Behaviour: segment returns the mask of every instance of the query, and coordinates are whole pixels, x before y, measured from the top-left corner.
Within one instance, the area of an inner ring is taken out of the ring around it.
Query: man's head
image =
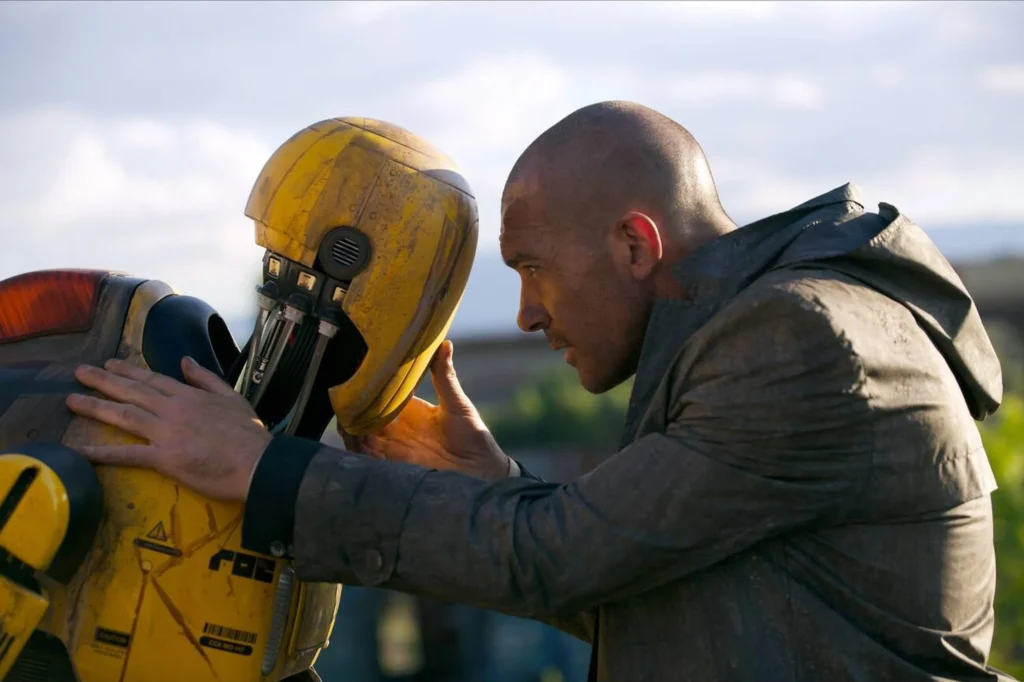
[[[658,298],[684,295],[670,273],[672,264],[707,242],[735,227],[721,206],[707,161],[695,138],[674,121],[644,106],[626,102],[605,102],[582,108],[555,124],[530,145],[511,170],[502,199],[501,247],[504,260],[522,276],[519,326],[525,331],[543,331],[553,348],[566,348],[567,361],[576,367],[583,386],[594,393],[607,391],[635,373],[653,301]]]

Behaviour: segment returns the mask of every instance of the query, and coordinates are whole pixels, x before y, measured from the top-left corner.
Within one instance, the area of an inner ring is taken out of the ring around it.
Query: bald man
[[[844,186],[740,229],[726,216],[701,147],[682,127],[659,113],[632,103],[608,102],[580,109],[545,132],[525,151],[510,174],[502,202],[501,253],[522,279],[519,326],[546,335],[591,392],[602,392],[636,376],[619,453],[567,485],[541,482],[503,455],[458,384],[447,343],[431,366],[440,405],[414,400],[394,424],[359,446],[376,459],[292,437],[263,435],[260,447],[238,447],[262,434],[247,403],[196,367],[188,375],[203,390],[170,400],[138,430],[158,453],[142,463],[93,452],[94,460],[153,466],[210,495],[248,500],[248,507],[279,508],[279,528],[244,525],[246,543],[264,552],[273,540],[287,545],[299,578],[397,589],[542,620],[593,643],[592,681],[697,680],[702,682],[1010,680],[986,664],[993,631],[994,558],[990,494],[997,488],[975,423],[996,411],[1001,399],[1001,369],[968,292],[924,232],[890,204],[869,213],[854,186]],[[129,398],[150,376],[121,370],[81,372],[82,383]],[[111,406],[82,400],[75,411],[113,421]],[[217,428],[196,429],[209,414],[218,414]],[[255,469],[257,486],[233,484]]]

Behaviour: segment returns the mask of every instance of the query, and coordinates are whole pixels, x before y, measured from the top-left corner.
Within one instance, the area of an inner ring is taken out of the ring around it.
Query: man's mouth
[[[549,339],[548,340],[549,347],[554,351],[564,351],[563,355],[563,359],[567,364],[574,365],[576,357],[574,348],[568,342],[561,340]]]

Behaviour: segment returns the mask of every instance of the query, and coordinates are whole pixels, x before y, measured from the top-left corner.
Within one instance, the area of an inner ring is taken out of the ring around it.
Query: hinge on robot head
[[[278,287],[279,295],[286,298],[297,290],[306,295],[311,295],[315,302],[314,308],[341,311],[341,305],[353,279],[369,266],[372,253],[371,239],[358,228],[343,225],[332,228],[323,238],[317,251],[313,268],[308,268],[268,250],[264,256],[263,279],[264,284],[272,282]]]
[[[336,279],[316,269],[307,267],[267,250],[263,260],[263,284],[257,288],[258,303],[265,322],[276,313],[276,318],[293,319],[298,325],[305,316],[311,314],[320,321],[320,333],[333,337],[344,316],[343,306],[351,281]]]
[[[308,300],[310,308],[314,310],[337,308],[340,312],[342,303],[350,285],[350,281],[337,280],[318,270],[306,267],[267,250],[263,260],[263,285],[257,289],[260,294],[281,302],[287,301],[291,296],[297,296],[299,300]]]

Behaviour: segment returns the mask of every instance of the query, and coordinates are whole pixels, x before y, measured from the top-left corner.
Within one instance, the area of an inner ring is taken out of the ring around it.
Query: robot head
[[[469,186],[450,159],[426,141],[394,125],[368,118],[339,118],[320,122],[301,130],[278,148],[259,174],[244,213],[256,223],[256,242],[267,250],[263,262],[263,284],[258,289],[260,312],[236,387],[250,399],[267,425],[284,425],[285,432],[317,437],[333,413],[344,431],[357,436],[376,431],[394,417],[411,396],[450,325],[465,288],[476,249],[478,225],[477,207]]]

